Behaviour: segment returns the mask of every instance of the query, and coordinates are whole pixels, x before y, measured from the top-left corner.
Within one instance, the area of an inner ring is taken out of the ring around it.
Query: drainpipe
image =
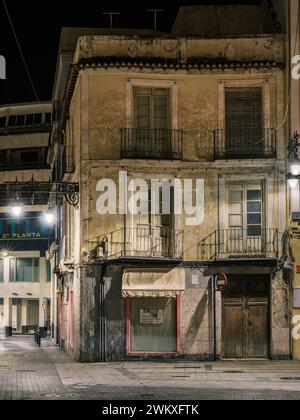
[[[105,265],[101,268],[100,289],[100,338],[100,347],[100,361],[102,362],[106,362],[106,325],[105,300],[105,282],[106,270],[107,266]]]
[[[212,327],[213,331],[213,357],[214,361],[217,361],[217,311],[216,292],[216,275],[212,275],[212,299],[213,325]]]

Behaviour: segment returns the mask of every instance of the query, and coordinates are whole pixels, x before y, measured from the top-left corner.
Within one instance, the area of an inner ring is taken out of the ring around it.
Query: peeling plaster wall
[[[189,61],[205,59],[224,61],[225,60],[250,61],[261,60],[273,62],[283,62],[283,50],[282,37],[279,33],[278,35],[251,35],[244,37],[207,38],[193,37],[140,37],[118,36],[114,35],[108,36],[84,36],[79,39],[73,63],[78,63],[82,60],[102,58],[120,58],[120,61],[128,59],[150,59],[157,58],[163,59],[163,63],[171,59],[180,63],[185,63]]]
[[[290,334],[291,322],[291,310],[292,310],[290,298],[291,290],[290,277],[290,273],[279,271],[272,277],[271,284],[271,355],[272,359],[282,359],[284,358],[289,359],[291,356],[291,338]]]
[[[185,226],[185,217],[178,217],[177,224],[184,232],[184,260],[189,261],[199,261],[199,242],[218,228],[224,215],[221,206],[220,187],[222,180],[236,177],[245,180],[267,179],[267,227],[285,228],[285,165],[284,161],[286,142],[283,128],[277,131],[278,160],[213,161],[213,130],[220,128],[224,106],[220,97],[220,83],[234,82],[241,86],[246,82],[255,84],[259,82],[268,92],[270,105],[268,115],[270,128],[281,124],[284,114],[283,71],[279,68],[243,69],[215,68],[182,70],[155,68],[151,70],[144,68],[134,68],[122,69],[114,67],[99,69],[80,69],[72,101],[67,133],[67,144],[74,142],[76,170],[69,178],[81,184],[81,204],[75,218],[75,259],[77,264],[85,263],[86,253],[95,247],[95,242],[109,233],[124,227],[125,215],[99,215],[96,211],[96,202],[99,196],[96,190],[97,182],[104,178],[113,179],[118,186],[119,171],[127,171],[129,177],[155,178],[174,177],[205,180],[205,218],[202,225],[194,227]],[[148,58],[161,57],[177,60],[183,63],[200,57],[213,60],[266,60],[283,62],[283,51],[281,37],[273,36],[238,39],[215,40],[193,39],[148,39],[113,36],[109,37],[85,37],[80,39],[74,62],[89,58],[110,57]],[[128,123],[128,107],[132,106],[128,93],[128,83],[133,80],[146,81],[154,86],[158,83],[169,83],[176,86],[178,96],[177,123],[179,128],[184,130],[184,159],[180,162],[173,161],[121,160],[121,140],[120,129],[134,125]],[[79,268],[73,282],[75,294],[75,349],[73,354],[77,361],[97,361],[100,357],[99,349],[102,330],[99,326],[99,311],[101,307],[99,292],[101,272]],[[209,278],[200,277],[198,287],[192,284],[192,272],[187,270],[187,290],[182,299],[182,347],[186,356],[208,358],[212,355],[212,314]],[[107,355],[108,360],[123,360],[125,349],[124,301],[121,295],[122,271],[113,267],[106,275],[104,305],[107,311],[106,327]],[[274,295],[273,304],[275,316],[272,322],[272,354],[274,358],[288,355],[286,325],[276,314],[278,308],[285,309],[285,290],[282,283],[274,282]],[[217,354],[221,355],[221,295],[217,295]]]

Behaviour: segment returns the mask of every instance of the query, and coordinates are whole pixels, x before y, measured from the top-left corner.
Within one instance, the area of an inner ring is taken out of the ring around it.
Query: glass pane
[[[34,281],[35,282],[39,282],[39,259],[35,258],[37,259],[34,259],[33,275]]]
[[[248,237],[252,237],[256,236],[261,237],[262,235],[262,230],[261,226],[249,226],[248,229]]]
[[[35,114],[34,117],[34,123],[36,124],[40,124],[42,121],[42,115],[40,112],[39,114]]]
[[[15,270],[16,266],[16,259],[10,259],[10,276],[9,281],[11,282],[15,282],[16,280]]]
[[[262,191],[260,190],[248,190],[247,193],[247,200],[261,200],[262,196]]]
[[[262,210],[262,206],[261,202],[248,202],[247,205],[247,209],[248,213],[254,213],[261,212]]]
[[[25,123],[25,115],[19,115],[17,116],[17,120],[16,124],[19,126],[24,125]]]
[[[47,282],[51,282],[51,265],[50,261],[46,261],[46,280]]]
[[[32,125],[34,121],[34,116],[33,114],[29,114],[27,115],[26,116],[26,125]]]
[[[140,107],[150,107],[150,96],[137,96],[136,98],[137,102],[137,106]]]
[[[258,214],[248,214],[247,217],[247,222],[249,225],[254,224],[261,224],[262,220],[262,218],[261,214],[257,213]]]
[[[243,226],[243,216],[241,215],[230,215],[229,218],[229,223],[230,227],[236,227],[234,226],[240,227],[238,226]]]
[[[232,214],[236,214],[243,213],[243,205],[239,203],[230,203],[229,206],[229,213]]]
[[[31,259],[17,259],[17,270],[16,281],[19,282],[33,282],[33,260]]]
[[[168,97],[166,96],[154,96],[154,101],[155,107],[167,108],[168,106]]]
[[[229,192],[229,201],[232,202],[239,202],[243,201],[243,191],[241,191],[237,190],[237,191],[232,190],[230,191]]]
[[[151,118],[150,117],[150,108],[144,107],[138,107],[137,112],[137,114],[138,118],[143,117]]]
[[[176,310],[176,299],[152,298],[139,298],[137,299],[132,299],[131,326],[131,352],[152,352],[156,353],[167,352],[176,352],[177,348],[177,336],[176,325],[177,321]]]

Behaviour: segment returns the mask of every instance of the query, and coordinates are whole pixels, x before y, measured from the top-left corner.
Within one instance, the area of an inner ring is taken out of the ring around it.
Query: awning
[[[123,276],[123,280],[122,291],[123,297],[159,297],[174,298],[185,291],[185,270],[180,268],[167,271],[132,271],[126,270]]]

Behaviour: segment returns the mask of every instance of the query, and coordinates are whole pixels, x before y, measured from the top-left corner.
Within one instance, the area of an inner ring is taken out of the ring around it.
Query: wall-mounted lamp
[[[44,219],[46,223],[46,224],[50,226],[54,224],[56,219],[55,213],[50,209],[48,209],[48,210],[44,212]]]
[[[299,150],[298,152],[300,145],[300,137],[298,133],[296,132],[288,148],[288,159],[289,163],[288,174],[288,181],[290,188],[294,189],[298,184],[298,180],[300,179],[300,161]]]
[[[297,186],[298,182],[298,180],[294,178],[290,178],[289,180],[288,178],[288,182],[291,189],[293,189]]]
[[[23,211],[23,204],[18,197],[11,205],[11,211],[14,217],[20,217],[22,215]]]

